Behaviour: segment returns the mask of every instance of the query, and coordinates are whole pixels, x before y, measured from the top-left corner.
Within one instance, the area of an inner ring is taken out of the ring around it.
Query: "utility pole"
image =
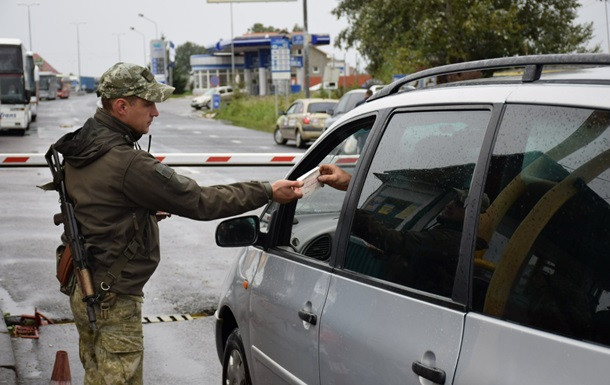
[[[81,69],[80,50],[80,46],[79,29],[79,25],[83,24],[87,24],[84,22],[74,22],[70,24],[72,24],[76,26],[77,41],[77,53],[78,73],[78,78],[79,86],[77,91],[79,91],[82,89],[81,80]]]
[[[608,15],[608,0],[601,0],[599,1],[603,1],[605,6],[606,26],[607,36],[608,52],[610,55],[610,29]]]
[[[124,33],[114,33],[112,34],[117,36],[118,54],[118,61],[121,62],[121,49],[120,40],[120,36],[124,35]]]
[[[304,50],[304,76],[305,98],[309,98],[310,96],[309,83],[310,85],[309,70],[309,36],[308,31],[307,8],[307,0],[303,0],[303,6],[304,28],[304,40],[303,44]]]
[[[19,6],[25,6],[27,7],[28,19],[29,41],[29,50],[33,52],[32,37],[31,26],[30,7],[32,6],[36,6],[41,5],[38,3],[18,3]]]

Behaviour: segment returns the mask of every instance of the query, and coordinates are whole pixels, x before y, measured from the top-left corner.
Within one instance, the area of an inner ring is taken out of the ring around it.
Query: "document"
[[[320,168],[316,167],[311,170],[300,177],[297,180],[305,182],[301,189],[303,193],[303,198],[307,197],[317,190],[323,186],[317,179],[320,174],[318,169]]]

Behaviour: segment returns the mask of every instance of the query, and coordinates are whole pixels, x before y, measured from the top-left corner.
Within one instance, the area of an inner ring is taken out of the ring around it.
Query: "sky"
[[[26,47],[39,54],[60,72],[77,74],[79,58],[82,76],[99,76],[118,60],[140,64],[144,63],[144,49],[149,54],[149,40],[154,39],[156,31],[178,46],[189,41],[202,46],[211,46],[221,39],[231,40],[231,19],[233,26],[233,36],[240,36],[256,23],[291,30],[295,24],[303,25],[303,0],[278,2],[233,3],[231,16],[231,6],[227,4],[210,3],[206,0],[0,0],[0,37],[20,38]],[[339,59],[345,58],[350,65],[364,64],[354,49],[345,51],[333,46],[338,33],[348,27],[347,20],[331,15],[331,10],[336,7],[338,0],[307,0],[309,33],[330,35],[331,45],[320,48]],[[578,22],[594,22],[593,44],[599,44],[604,52],[608,52],[605,4],[597,0],[581,0]],[[32,48],[28,24],[28,8],[30,15]],[[134,27],[137,32],[132,31],[129,27]],[[141,12],[145,18],[137,16]]]

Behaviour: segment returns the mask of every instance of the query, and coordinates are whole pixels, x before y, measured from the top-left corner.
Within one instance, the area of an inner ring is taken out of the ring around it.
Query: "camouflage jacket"
[[[255,209],[267,203],[271,197],[271,186],[266,182],[249,182],[203,187],[190,178],[180,175],[145,151],[135,148],[140,135],[102,109],[98,109],[93,118],[88,119],[82,128],[61,138],[56,144],[56,148],[63,156],[66,162],[65,172],[67,190],[75,205],[75,214],[84,237],[96,289],[114,260],[118,257],[132,240],[141,226],[145,226],[141,241],[142,245],[135,258],[128,263],[111,291],[121,294],[142,295],[142,289],[155,270],[160,260],[158,224],[154,213],[162,211],[198,220],[209,220],[236,215]]]

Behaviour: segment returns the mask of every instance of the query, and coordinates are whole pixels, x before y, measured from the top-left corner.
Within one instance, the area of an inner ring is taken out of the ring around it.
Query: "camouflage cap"
[[[156,81],[153,75],[147,68],[134,64],[119,62],[114,65],[101,76],[97,91],[97,95],[109,99],[131,96],[136,96],[151,102],[161,102],[167,99],[173,92],[175,88]]]

